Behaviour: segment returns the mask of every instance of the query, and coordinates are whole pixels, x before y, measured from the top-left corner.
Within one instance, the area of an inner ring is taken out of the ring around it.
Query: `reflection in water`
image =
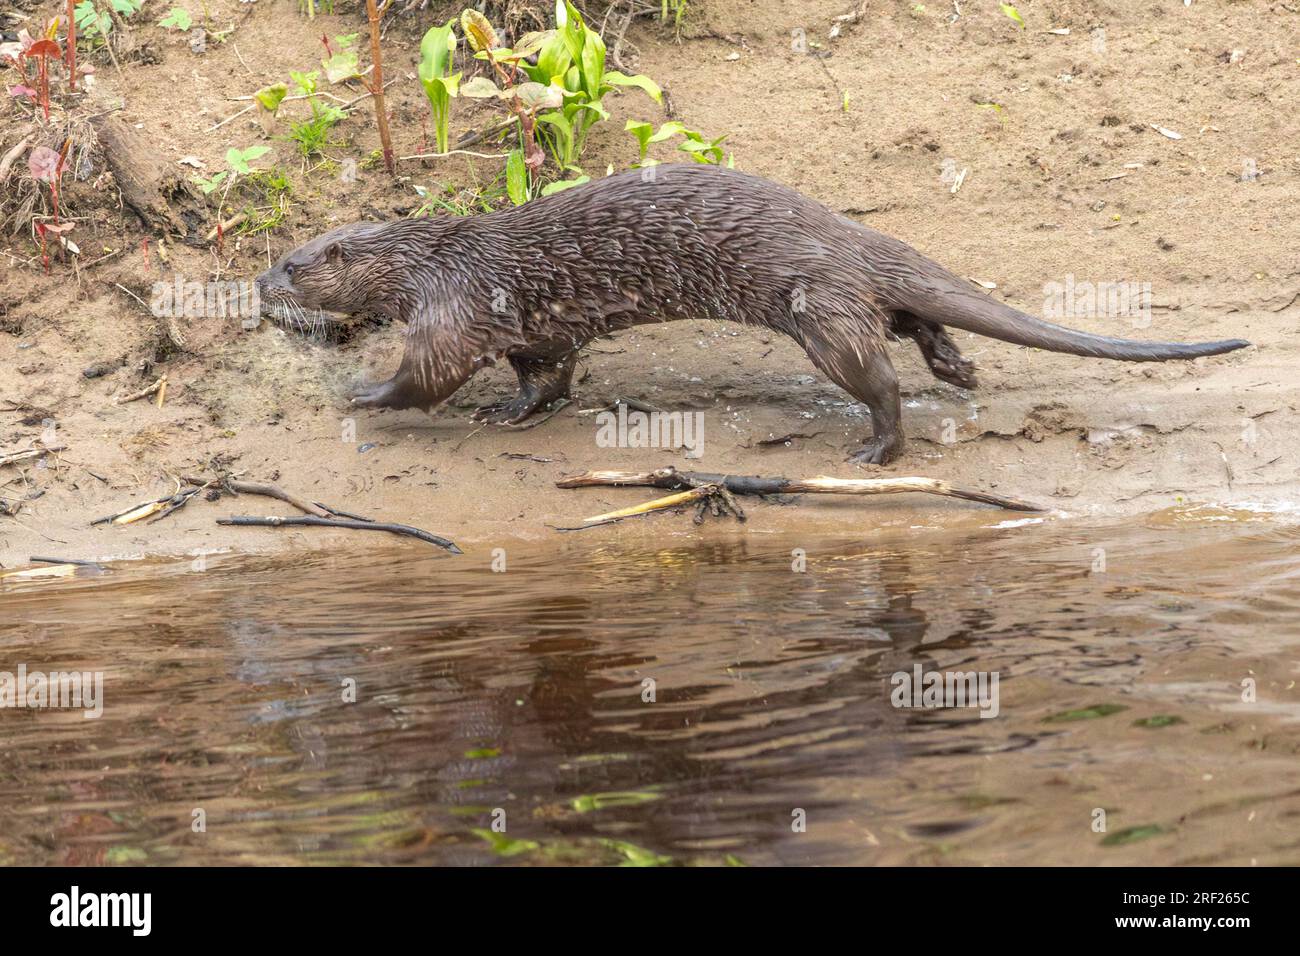
[[[485,553],[452,558],[411,548],[355,555],[210,558],[206,568],[120,566],[98,579],[32,583],[0,592],[0,668],[104,670],[105,715],[93,722],[72,711],[0,710],[0,863],[559,863],[578,862],[911,863],[1298,862],[1300,803],[1294,675],[1300,620],[1300,532],[1267,524],[1183,525],[1152,519],[1145,528],[1048,526],[883,538],[873,543],[752,536],[649,550],[568,537],[510,549],[508,572],[491,573]],[[998,672],[1001,715],[982,721],[975,710],[903,710],[890,704],[891,674],[922,669]],[[504,811],[505,834],[491,833],[494,811]]]

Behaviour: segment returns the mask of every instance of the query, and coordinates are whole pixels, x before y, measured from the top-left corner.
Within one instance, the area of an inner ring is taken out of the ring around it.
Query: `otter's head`
[[[263,312],[282,324],[315,329],[324,322],[326,313],[349,314],[384,310],[387,305],[383,277],[386,270],[377,267],[380,257],[375,239],[383,224],[355,223],[331,230],[284,255],[277,263],[257,277],[256,284]]]

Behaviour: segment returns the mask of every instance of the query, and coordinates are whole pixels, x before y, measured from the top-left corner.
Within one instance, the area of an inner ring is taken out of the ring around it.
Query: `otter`
[[[888,339],[913,338],[935,377],[968,389],[976,384],[973,364],[960,353],[944,326],[1055,352],[1130,361],[1189,359],[1228,352],[1250,344],[1238,339],[1192,344],[1137,341],[1085,333],[1042,321],[998,301],[902,242],[845,217],[791,189],[756,176],[704,164],[669,164],[617,174],[509,209],[472,217],[418,218],[338,227],[291,251],[255,280],[266,313],[281,321],[331,313],[376,313],[406,321],[405,351],[395,376],[351,397],[356,406],[430,409],[446,400],[480,368],[505,357],[519,376],[518,394],[475,410],[478,421],[515,423],[568,394],[578,352],[594,337],[650,322],[715,319],[760,326],[789,336],[805,350],[814,366],[870,410],[872,437],[850,460],[884,465],[904,448],[898,379],[887,350]]]

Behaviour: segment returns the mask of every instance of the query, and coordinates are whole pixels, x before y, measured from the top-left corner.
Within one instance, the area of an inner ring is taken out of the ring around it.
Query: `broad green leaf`
[[[226,161],[230,169],[241,175],[246,175],[251,172],[249,162],[258,158],[270,151],[268,146],[257,145],[241,150],[231,147],[226,154]]]
[[[593,102],[600,102],[605,73],[606,48],[603,39],[594,31],[588,31],[581,53],[581,69],[584,89]]]
[[[159,21],[159,25],[164,27],[175,28],[181,31],[188,31],[192,25],[192,18],[189,12],[183,8],[175,7],[170,10],[167,16]]]
[[[529,197],[528,181],[529,176],[522,148],[517,148],[508,155],[506,165],[507,187],[508,195],[514,205],[522,205],[528,201]]]
[[[455,21],[451,20],[442,26],[434,26],[427,31],[421,41],[418,74],[421,81],[425,82],[448,75],[451,67],[457,40],[453,27]]]
[[[466,8],[461,15],[461,29],[468,43],[476,53],[494,49],[500,46],[500,40],[489,20],[480,12]]]
[[[460,95],[473,98],[487,98],[502,97],[502,92],[493,81],[485,77],[473,77],[459,87]]]
[[[629,76],[617,71],[607,71],[604,76],[604,82],[617,86],[629,86],[636,87],[642,90],[656,102],[662,102],[662,92],[658,85],[648,77],[642,74]]]
[[[552,78],[559,78],[564,76],[572,64],[572,59],[569,55],[563,37],[556,31],[550,31],[548,36],[545,40],[538,56],[537,70],[541,75],[533,77],[541,82],[551,82]]]
[[[290,75],[296,86],[305,94],[310,96],[316,92],[317,87],[318,71],[313,71],[305,73],[296,71],[290,71]]]
[[[359,75],[358,52],[354,50],[340,50],[328,58],[322,60],[322,66],[327,80],[332,84],[343,82]]]
[[[551,109],[561,106],[564,101],[563,92],[557,88],[534,82],[526,82],[515,88],[515,92],[524,106],[530,109]]]
[[[519,38],[513,49],[516,55],[529,56],[540,52],[550,36],[554,35],[554,31],[532,31]]]
[[[287,85],[282,82],[259,89],[254,95],[255,100],[270,113],[275,113],[288,92]]]
[[[578,186],[582,185],[590,181],[590,176],[584,175],[572,180],[566,180],[550,183],[541,190],[542,196],[548,196]]]

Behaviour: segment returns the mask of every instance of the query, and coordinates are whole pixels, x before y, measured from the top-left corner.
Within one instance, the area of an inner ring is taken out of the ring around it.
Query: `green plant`
[[[438,194],[433,194],[423,186],[414,186],[417,193],[425,202],[410,215],[415,218],[431,215],[436,211],[458,216],[470,216],[482,212],[492,212],[496,207],[496,203],[501,197],[503,192],[499,176],[492,183],[485,185],[478,184],[458,190],[450,186],[438,184]]]
[[[688,8],[687,0],[661,0],[661,20],[666,23],[672,16],[674,29],[680,31],[681,25]]]
[[[247,217],[239,230],[241,234],[254,235],[273,230],[283,222],[289,208],[292,188],[286,173],[278,167],[266,171],[252,170],[244,176],[241,185],[242,192],[249,198],[249,205],[245,210]]]
[[[609,115],[603,104],[604,96],[618,86],[638,87],[656,102],[662,102],[662,94],[658,86],[645,75],[629,76],[620,72],[605,69],[606,47],[599,33],[587,27],[578,11],[569,0],[558,0],[556,7],[556,31],[542,45],[536,66],[523,63],[523,70],[532,80],[547,86],[563,88],[565,99],[560,108],[540,115],[538,119],[548,127],[542,138],[561,169],[572,167],[584,152],[588,131],[598,121],[608,119]]]
[[[113,28],[113,22],[108,12],[101,8],[106,5],[103,0],[83,0],[74,7],[74,16],[77,27],[78,40],[83,40],[92,47],[104,43]],[[108,5],[124,19],[132,16],[142,8],[144,0],[108,0]]]
[[[190,29],[193,23],[190,13],[182,7],[173,7],[167,15],[159,21],[159,26],[170,29],[186,32]]]
[[[307,98],[311,111],[311,118],[305,121],[292,123],[289,139],[297,144],[299,151],[305,159],[321,153],[330,143],[330,134],[333,128],[346,114],[342,108],[331,104],[323,106],[316,95],[318,72],[303,73],[291,71],[290,77]]]
[[[479,77],[461,86],[461,95],[507,99],[519,117],[525,158],[535,177],[539,162],[530,158],[528,149],[535,122],[536,135],[562,173],[582,172],[577,163],[585,149],[588,133],[594,124],[609,117],[603,98],[617,87],[637,87],[657,102],[663,101],[659,87],[646,75],[631,76],[605,68],[606,46],[598,31],[588,28],[571,0],[556,0],[555,29],[523,36],[514,49],[500,48],[490,24],[480,15],[467,10],[461,17],[465,33],[478,58],[491,62],[505,88]],[[535,53],[536,63],[527,62]]]
[[[688,129],[681,122],[671,121],[662,124],[656,131],[651,123],[639,121],[628,120],[624,128],[636,137],[640,150],[638,166],[652,165],[655,161],[647,158],[649,146],[680,134],[684,138],[677,148],[689,154],[694,162],[718,165],[722,163],[723,153],[721,145],[729,134],[708,141],[701,133]],[[734,166],[734,157],[727,157],[727,167]]]
[[[516,148],[510,152],[507,158],[506,167],[507,193],[513,205],[522,205],[532,198],[532,187],[525,160],[523,148]]]
[[[242,150],[232,147],[226,153],[227,169],[216,173],[208,180],[198,176],[193,177],[193,181],[198,184],[205,195],[209,195],[224,184],[226,189],[222,199],[240,175],[246,176],[254,173],[249,163],[270,151],[269,147],[262,145],[255,145]]]
[[[359,51],[354,47],[359,35],[358,33],[334,37],[337,50],[332,48],[326,37],[322,35],[322,41],[325,47],[327,56],[321,60],[321,65],[327,80],[332,84],[343,82],[359,76]]]
[[[434,117],[436,143],[438,153],[449,152],[449,124],[451,99],[457,96],[459,83],[462,73],[451,73],[457,38],[453,28],[455,19],[442,26],[429,28],[421,41],[418,77],[423,87]]]
[[[322,13],[333,15],[334,11],[334,0],[299,0],[299,9],[300,13],[305,13],[309,19],[314,19],[318,6]]]

